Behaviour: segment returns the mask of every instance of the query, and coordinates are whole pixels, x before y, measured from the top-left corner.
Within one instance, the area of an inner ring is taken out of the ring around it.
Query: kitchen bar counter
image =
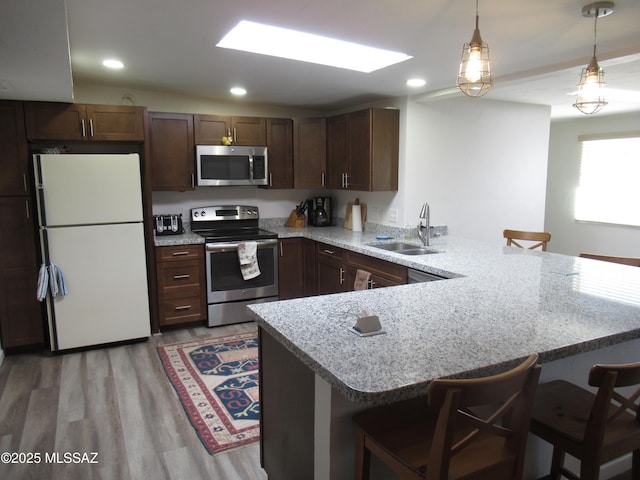
[[[269,478],[282,480],[306,478],[318,480],[341,480],[353,477],[353,414],[373,405],[423,396],[431,380],[442,377],[466,377],[487,375],[508,369],[532,353],[538,353],[543,366],[541,381],[564,378],[586,387],[587,370],[595,362],[623,363],[637,360],[640,347],[640,268],[549,253],[483,243],[447,236],[434,238],[431,247],[442,253],[419,256],[404,256],[367,245],[376,241],[375,233],[360,233],[334,227],[294,229],[267,226],[282,238],[301,236],[443,276],[447,280],[312,297],[248,306],[258,323],[260,335],[261,459]],[[535,438],[529,438],[524,479],[542,478],[549,470],[550,446]],[[365,309],[379,317],[385,334],[360,338],[349,329]],[[397,478],[377,462],[372,467],[372,480]],[[628,468],[628,460],[607,465],[605,478]]]
[[[330,228],[282,229],[278,232],[281,237],[299,235],[447,277],[449,280],[254,305],[249,307],[261,327],[290,350],[293,354],[350,400],[368,404],[385,403],[424,394],[430,380],[438,377],[483,375],[506,369],[532,353],[538,353],[543,363],[640,337],[640,269],[605,262],[489,244],[445,236],[432,239],[431,246],[442,253],[419,256],[405,256],[365,245],[375,241],[375,235]],[[385,334],[371,337],[359,337],[349,330],[359,313],[366,309],[380,318]]]

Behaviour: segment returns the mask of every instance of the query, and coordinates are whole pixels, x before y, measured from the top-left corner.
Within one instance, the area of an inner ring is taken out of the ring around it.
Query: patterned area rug
[[[254,331],[246,333],[161,346],[158,347],[159,355],[168,377],[175,389],[191,422],[208,451],[211,455],[249,444],[259,439],[258,337]]]

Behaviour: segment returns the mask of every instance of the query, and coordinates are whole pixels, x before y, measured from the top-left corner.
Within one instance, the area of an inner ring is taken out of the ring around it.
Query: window
[[[625,225],[640,226],[640,132],[614,138],[579,137],[582,144],[582,151],[579,184],[576,194],[575,211],[575,220]]]

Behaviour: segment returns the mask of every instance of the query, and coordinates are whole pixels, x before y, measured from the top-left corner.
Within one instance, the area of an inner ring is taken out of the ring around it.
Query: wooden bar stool
[[[508,372],[488,377],[458,380],[436,379],[429,385],[427,399],[420,399],[374,408],[355,415],[356,437],[355,480],[369,479],[371,452],[404,479],[438,480],[453,479],[517,480],[522,478],[524,457],[531,409],[540,372],[536,354],[532,355],[521,364]],[[476,411],[481,406],[491,406],[481,414]]]
[[[516,246],[522,248],[535,249],[542,246],[542,251],[547,251],[547,244],[550,240],[552,234],[548,232],[534,232],[513,230],[505,229],[503,232],[503,236],[507,241],[507,246]],[[516,241],[519,240],[523,240],[537,243],[526,247]]]
[[[616,389],[640,384],[640,363],[624,365],[596,365],[591,368],[589,375],[589,385],[598,388],[596,395],[567,381],[557,380],[539,386],[531,419],[531,432],[553,445],[553,454],[551,468],[551,479],[558,480],[562,475],[572,480],[598,480],[600,465],[633,451],[632,479],[640,479],[640,411],[636,402],[640,396],[640,387],[630,396],[621,395]],[[563,466],[565,452],[580,460],[580,474],[578,477]]]

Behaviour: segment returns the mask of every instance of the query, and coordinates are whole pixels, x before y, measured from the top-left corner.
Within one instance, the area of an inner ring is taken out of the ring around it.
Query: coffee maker
[[[308,224],[310,225],[319,227],[324,226],[331,226],[332,220],[331,197],[314,197],[311,199],[307,200],[308,210]]]

